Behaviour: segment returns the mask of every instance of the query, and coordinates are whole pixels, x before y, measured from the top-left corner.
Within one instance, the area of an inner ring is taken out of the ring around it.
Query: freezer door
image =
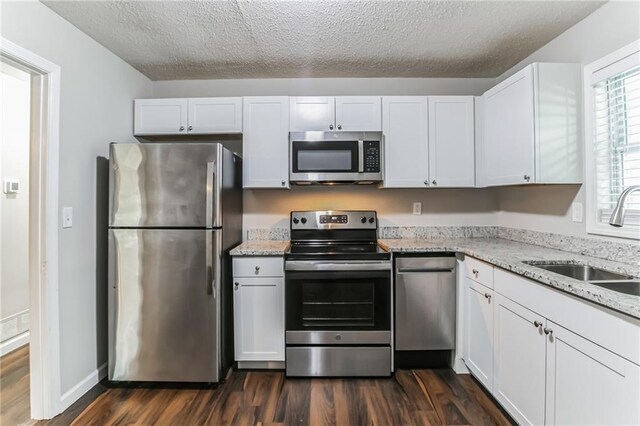
[[[222,160],[222,145],[210,143],[150,143],[146,144],[110,144],[110,227],[162,227],[166,228],[185,227],[221,227],[221,204]]]
[[[220,258],[219,253],[221,230],[146,230],[112,229],[109,233],[109,379],[113,381],[208,382],[217,382],[220,378]]]

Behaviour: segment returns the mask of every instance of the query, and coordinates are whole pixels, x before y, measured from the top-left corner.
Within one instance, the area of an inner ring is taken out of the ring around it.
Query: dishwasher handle
[[[400,268],[396,270],[396,273],[443,273],[454,272],[455,268]]]

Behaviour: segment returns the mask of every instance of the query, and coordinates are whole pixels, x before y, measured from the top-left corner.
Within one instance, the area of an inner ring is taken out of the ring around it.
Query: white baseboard
[[[9,339],[1,343],[0,344],[0,356],[3,356],[29,343],[29,331],[23,333]]]
[[[107,374],[107,364],[106,362],[99,367],[72,388],[61,396],[58,413],[61,413],[69,407],[104,378]]]
[[[462,358],[455,357],[452,367],[452,368],[456,374],[469,374],[469,371],[464,362]]]

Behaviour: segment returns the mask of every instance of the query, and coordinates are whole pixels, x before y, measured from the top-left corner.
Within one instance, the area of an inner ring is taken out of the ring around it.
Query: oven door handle
[[[285,261],[285,270],[290,271],[359,271],[382,270],[391,270],[391,262],[368,261],[352,262],[338,262],[316,261]]]

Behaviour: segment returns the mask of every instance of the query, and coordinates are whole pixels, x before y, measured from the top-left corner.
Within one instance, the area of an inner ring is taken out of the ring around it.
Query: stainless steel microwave
[[[328,132],[314,131],[312,132],[291,132],[289,137],[290,145],[290,164],[289,181],[294,184],[373,184],[383,180],[383,137],[382,132]]]

